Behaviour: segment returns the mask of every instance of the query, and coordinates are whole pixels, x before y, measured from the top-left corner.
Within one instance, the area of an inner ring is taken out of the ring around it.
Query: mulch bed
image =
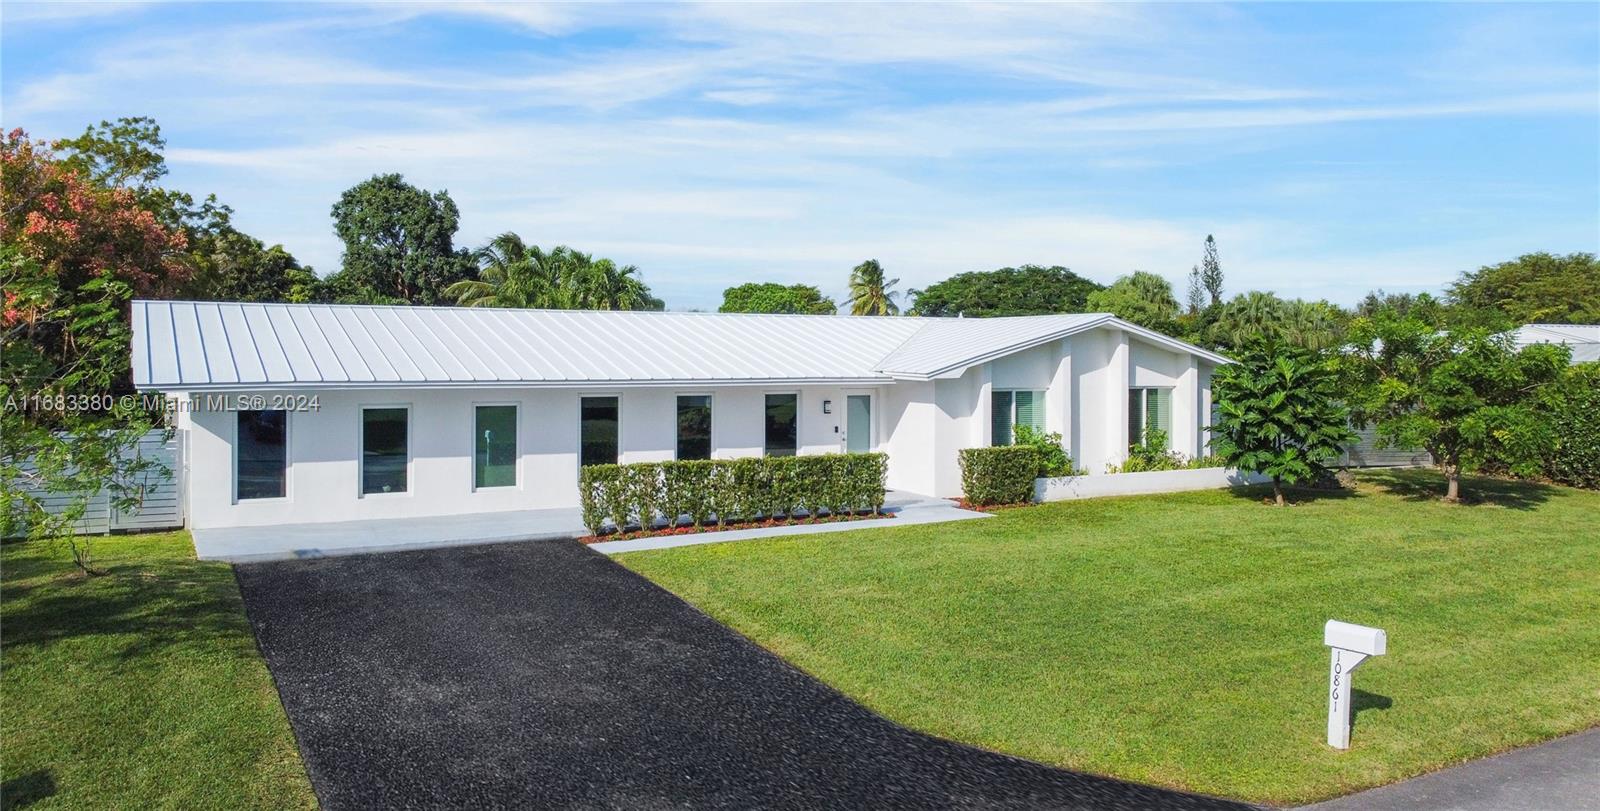
[[[813,519],[767,519],[754,521],[734,522],[723,525],[682,526],[585,536],[578,538],[579,542],[586,544],[606,542],[710,533],[725,531],[789,526],[893,518],[893,513],[858,513],[832,514]]]

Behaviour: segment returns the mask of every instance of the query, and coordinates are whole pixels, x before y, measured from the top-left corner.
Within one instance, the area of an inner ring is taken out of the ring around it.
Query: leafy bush
[[[581,469],[579,484],[582,521],[597,535],[609,524],[620,531],[632,526],[650,530],[662,519],[670,528],[685,520],[699,528],[714,519],[719,527],[735,521],[792,516],[803,507],[813,520],[824,511],[834,514],[862,511],[881,512],[886,492],[887,459],[883,454],[832,454],[818,456],[745,458],[730,460],[696,460],[588,466]]]
[[[1182,454],[1168,449],[1168,436],[1166,432],[1153,428],[1146,428],[1141,444],[1130,446],[1128,459],[1119,467],[1114,467],[1108,472],[1121,473],[1163,471],[1184,469],[1190,465]]]
[[[1041,466],[1039,451],[1032,445],[1012,445],[1008,446],[961,449],[959,456],[963,491],[968,502],[980,506],[1023,503],[1033,501],[1034,485]]]
[[[1072,460],[1067,453],[1061,433],[1046,433],[1026,425],[1015,426],[1014,445],[1034,447],[1040,455],[1040,466],[1037,477],[1057,477],[1081,475],[1085,472],[1075,468]]]
[[[1556,447],[1546,460],[1546,475],[1554,481],[1578,487],[1600,489],[1600,363],[1586,363],[1572,366],[1553,390],[1545,407],[1556,436]]]
[[[1188,460],[1185,464],[1185,468],[1190,469],[1218,468],[1227,466],[1227,461],[1225,457],[1214,454],[1209,454]]]

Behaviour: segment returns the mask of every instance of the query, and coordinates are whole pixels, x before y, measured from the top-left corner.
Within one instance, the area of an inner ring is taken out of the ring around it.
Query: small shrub
[[[1033,501],[1035,483],[1041,466],[1038,449],[1031,445],[1004,446],[962,449],[959,454],[963,491],[968,502],[980,506],[1023,503]]]
[[[1147,428],[1140,444],[1130,446],[1128,459],[1118,468],[1111,471],[1126,473],[1176,470],[1185,468],[1187,463],[1182,454],[1168,449],[1168,437],[1166,432],[1152,428]]]
[[[1184,466],[1188,469],[1218,468],[1227,466],[1227,461],[1224,457],[1214,454],[1209,454],[1188,460]]]
[[[1081,475],[1085,472],[1074,467],[1072,459],[1068,454],[1061,434],[1043,432],[1026,425],[1020,425],[1015,428],[1014,445],[1034,447],[1040,457],[1040,466],[1037,477],[1057,477]]]

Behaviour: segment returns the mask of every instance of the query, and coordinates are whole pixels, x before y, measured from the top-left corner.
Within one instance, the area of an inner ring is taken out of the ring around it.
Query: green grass
[[[79,576],[62,546],[15,542],[0,549],[3,582],[0,586],[0,737],[2,741],[5,808],[274,808],[315,807],[315,801],[272,681],[256,647],[231,570],[226,564],[196,561],[187,533],[107,537],[95,541],[97,564],[111,573],[98,577]]]
[[[1436,500],[1443,482],[1429,471],[1365,474],[1353,495],[1297,493],[1301,503],[1281,510],[1223,491],[1068,502],[1014,510],[980,521],[680,548],[624,555],[620,560],[809,672],[896,721],[930,733],[1052,764],[1140,781],[1261,802],[1300,803],[1377,785],[1600,723],[1600,494],[1528,483],[1472,479],[1465,488],[1479,503],[1452,507]],[[1327,656],[1321,626],[1329,618],[1379,626],[1388,631],[1389,655],[1372,660],[1356,673],[1354,748],[1340,753],[1325,747]]]

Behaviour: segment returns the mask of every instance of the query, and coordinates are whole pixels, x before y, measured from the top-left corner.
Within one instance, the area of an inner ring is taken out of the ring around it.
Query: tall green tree
[[[1499,318],[1482,320],[1486,327],[1507,328],[1528,323],[1600,324],[1600,262],[1593,253],[1554,254],[1539,252],[1521,256],[1515,260],[1463,273],[1449,289],[1450,301],[1457,307],[1493,314]]]
[[[1086,312],[1088,296],[1103,287],[1061,266],[1024,265],[988,271],[965,272],[928,286],[916,293],[912,314],[933,317],[957,316],[986,317]]]
[[[1197,317],[1206,307],[1206,292],[1204,288],[1199,267],[1195,265],[1191,269],[1188,279],[1186,302],[1186,316]]]
[[[1301,300],[1284,300],[1269,292],[1251,291],[1239,295],[1213,311],[1206,337],[1208,344],[1219,348],[1230,349],[1241,347],[1253,340],[1260,339],[1292,344],[1315,350],[1330,349],[1338,345],[1342,338],[1346,316],[1339,308],[1327,302],[1308,302]]]
[[[1547,387],[1563,375],[1569,354],[1566,347],[1539,343],[1518,350],[1507,336],[1475,328],[1445,328],[1418,316],[1382,311],[1372,317],[1355,319],[1344,364],[1351,380],[1344,388],[1358,425],[1375,423],[1380,446],[1421,447],[1431,453],[1447,480],[1445,501],[1460,501],[1460,473],[1473,471],[1491,458],[1520,474],[1535,475],[1556,443],[1552,427],[1537,409]]]
[[[869,259],[854,268],[850,276],[848,301],[852,315],[899,315],[899,307],[895,300],[898,294],[894,289],[900,279],[886,279],[884,269],[876,259]]]
[[[824,296],[817,287],[802,284],[786,285],[769,282],[759,283],[749,283],[725,289],[723,302],[718,312],[731,313],[815,314],[830,315],[837,313],[836,304]]]
[[[459,210],[446,191],[430,192],[407,183],[400,174],[377,175],[345,191],[331,209],[336,233],[345,245],[342,272],[351,289],[370,292],[374,299],[429,305],[446,302],[445,289],[470,273],[471,255],[455,250],[452,239],[458,227]]]
[[[1169,282],[1159,275],[1144,271],[1137,271],[1127,276],[1120,277],[1109,287],[1089,295],[1087,303],[1090,310],[1096,312],[1109,312],[1120,318],[1150,329],[1169,334],[1176,333],[1179,307]]]
[[[462,305],[519,308],[637,310],[661,310],[664,304],[652,295],[635,265],[619,266],[610,259],[596,259],[591,255],[561,245],[547,252],[536,245],[528,245],[516,233],[506,232],[472,253],[478,265],[475,277],[456,282],[444,291],[449,298]]]
[[[1232,467],[1272,477],[1275,505],[1285,505],[1283,485],[1313,482],[1327,472],[1327,463],[1336,458],[1354,436],[1349,429],[1349,411],[1341,404],[1338,369],[1327,354],[1266,339],[1252,339],[1235,355],[1235,363],[1218,367],[1211,383],[1217,406],[1217,419],[1212,429],[1212,450]]]
[[[1205,241],[1203,258],[1200,273],[1200,282],[1208,295],[1212,306],[1216,306],[1222,304],[1224,277],[1214,237],[1208,234]]]

